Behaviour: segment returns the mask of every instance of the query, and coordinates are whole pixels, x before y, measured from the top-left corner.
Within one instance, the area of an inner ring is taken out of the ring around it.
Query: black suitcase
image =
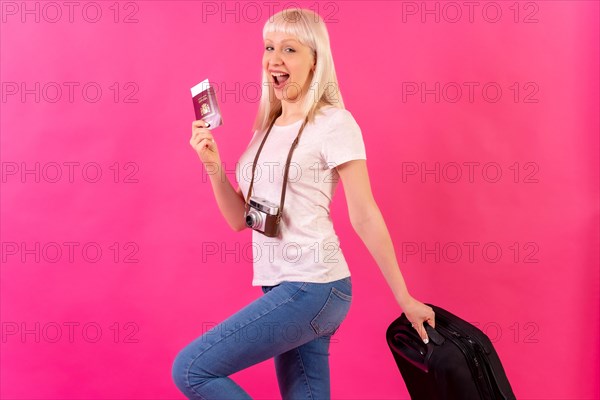
[[[474,325],[439,307],[425,303],[435,311],[435,330],[425,322],[429,343],[425,344],[404,314],[391,323],[386,332],[386,339],[412,400],[512,400],[516,399],[497,353],[488,337]]]

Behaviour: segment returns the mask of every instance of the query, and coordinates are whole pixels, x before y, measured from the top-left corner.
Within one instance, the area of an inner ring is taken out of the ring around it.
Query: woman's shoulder
[[[321,113],[320,117],[329,125],[333,123],[353,122],[354,119],[350,111],[344,108],[328,105],[323,107],[319,110]]]

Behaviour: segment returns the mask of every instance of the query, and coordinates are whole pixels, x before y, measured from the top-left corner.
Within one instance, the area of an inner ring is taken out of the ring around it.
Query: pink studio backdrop
[[[263,293],[252,285],[251,231],[232,232],[221,216],[202,165],[189,143],[193,116],[190,87],[209,77],[216,84],[225,124],[213,132],[235,187],[234,166],[250,139],[260,77],[263,22],[290,3],[162,1],[65,3],[3,1],[1,32],[1,258],[1,399],[182,399],[171,379],[171,362],[183,346]],[[483,329],[492,338],[518,399],[599,399],[598,218],[599,5],[598,1],[462,2],[341,1],[296,3],[319,11],[327,21],[342,95],[363,131],[373,191],[393,239],[401,269],[415,298],[446,308]],[[385,329],[401,312],[371,255],[349,224],[342,185],[333,202],[332,216],[353,276],[354,296],[350,313],[333,340],[331,350],[332,394],[335,399],[405,399],[409,396],[385,340]],[[231,376],[257,399],[279,399],[272,359]]]

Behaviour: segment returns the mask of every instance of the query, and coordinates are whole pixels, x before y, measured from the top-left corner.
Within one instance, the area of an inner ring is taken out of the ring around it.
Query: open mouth
[[[285,74],[281,75],[277,74],[279,75],[272,75],[275,85],[276,88],[280,88],[284,86],[285,82],[288,80],[289,76],[289,74]]]

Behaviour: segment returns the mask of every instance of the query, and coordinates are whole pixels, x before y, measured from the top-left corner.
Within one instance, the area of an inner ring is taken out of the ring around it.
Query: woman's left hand
[[[435,313],[431,307],[411,297],[402,308],[407,318],[412,324],[413,328],[416,330],[425,343],[428,343],[428,336],[424,327],[424,322],[426,322],[433,328],[435,328]]]

